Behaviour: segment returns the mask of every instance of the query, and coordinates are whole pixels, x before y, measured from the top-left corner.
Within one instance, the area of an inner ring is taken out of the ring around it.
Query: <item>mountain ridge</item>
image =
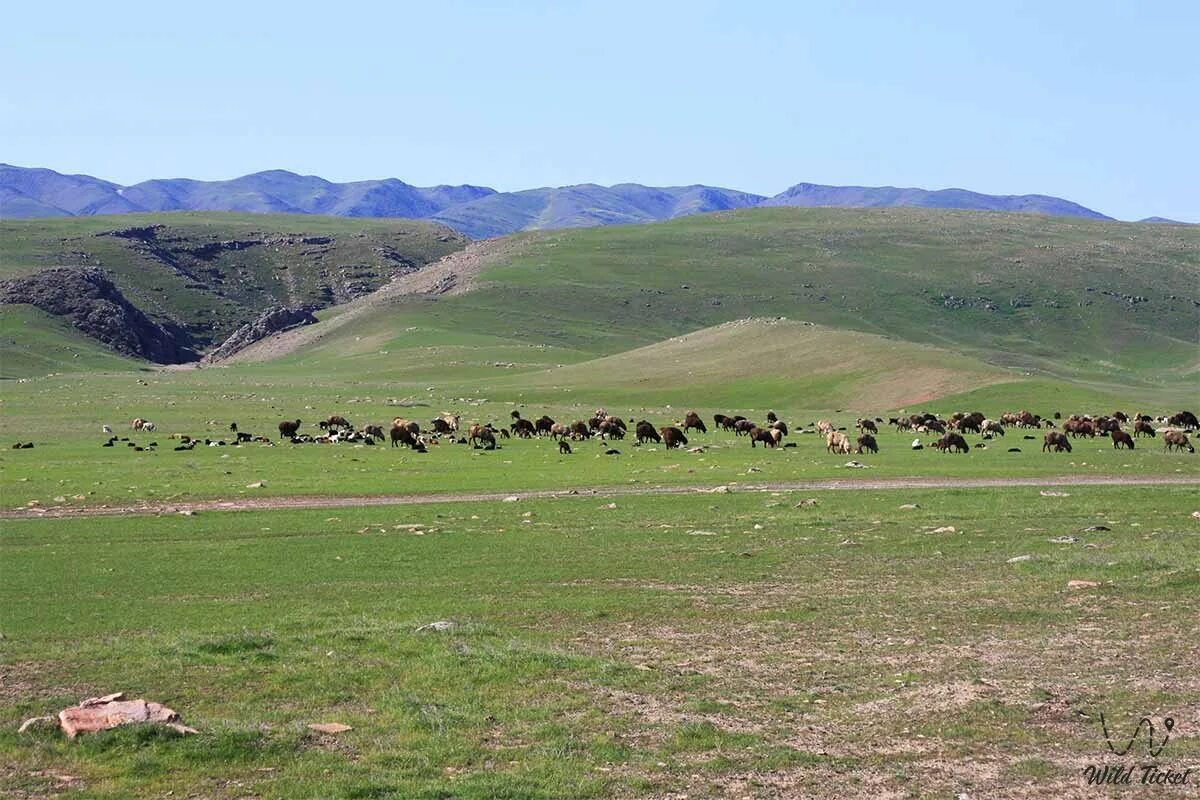
[[[800,182],[771,197],[738,190],[700,184],[658,187],[626,182],[607,186],[590,183],[505,192],[470,184],[417,187],[395,178],[336,183],[318,176],[273,169],[215,182],[178,178],[151,179],[127,186],[86,175],[66,175],[53,170],[0,164],[0,218],[9,219],[146,212],[217,211],[429,220],[443,224],[477,240],[529,230],[590,227],[662,221],[698,213],[778,206],[879,208],[909,207],[1027,213],[1105,220],[1112,218],[1067,199],[1041,194],[993,195],[957,188],[932,190],[912,187],[835,186]]]

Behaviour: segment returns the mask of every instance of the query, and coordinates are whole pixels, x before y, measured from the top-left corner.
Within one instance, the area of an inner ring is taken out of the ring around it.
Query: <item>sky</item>
[[[220,179],[277,167],[338,181],[393,177],[418,185],[471,183],[506,190],[579,183],[710,184],[771,195],[799,182],[962,188],[997,194],[1041,193],[1062,196],[1123,220],[1156,215],[1200,223],[1200,2],[1125,2],[714,2],[322,2],[85,3],[71,2],[17,3],[6,9],[0,68],[9,77],[0,91],[0,161],[133,183],[152,178]]]

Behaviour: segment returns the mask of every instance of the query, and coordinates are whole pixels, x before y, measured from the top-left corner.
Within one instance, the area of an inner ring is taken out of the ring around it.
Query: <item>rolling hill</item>
[[[405,220],[352,220],[334,217],[184,213],[168,215],[89,216],[0,222],[0,279],[13,279],[51,271],[58,267],[97,268],[108,274],[121,294],[156,323],[175,333],[181,345],[202,351],[265,311],[278,306],[321,308],[372,292],[396,275],[417,270],[466,245],[465,238],[437,224]]]
[[[406,294],[398,283],[337,313],[337,324],[324,333],[320,325],[283,337],[296,343],[287,362],[302,363],[309,353],[336,354],[353,368],[387,369],[417,330],[424,344],[442,332],[512,344],[515,370],[532,369],[545,359],[528,348],[561,350],[565,362],[615,355],[739,318],[778,316],[955,352],[998,368],[1049,376],[1133,384],[1195,384],[1200,355],[1196,332],[1200,314],[1195,278],[1200,272],[1200,232],[1193,228],[1048,217],[909,209],[858,210],[771,208],[716,213],[649,225],[537,232],[473,246],[452,276],[443,274]],[[747,347],[744,379],[770,371],[769,362],[757,364],[755,347]],[[272,358],[290,350],[283,345],[272,350]]]
[[[608,187],[591,184],[501,192],[473,185],[416,187],[395,179],[335,183],[316,176],[305,176],[282,170],[272,170],[223,181],[156,179],[125,187],[84,175],[61,175],[53,171],[0,165],[0,217],[8,219],[153,211],[218,211],[428,219],[440,222],[475,239],[501,236],[520,231],[643,223],[673,219],[684,215],[761,206],[916,207],[1034,213],[1108,220],[1104,215],[1069,201],[1044,195],[997,196],[956,189],[932,191],[913,188],[834,186],[800,183],[773,197],[705,185],[651,187],[629,182]]]

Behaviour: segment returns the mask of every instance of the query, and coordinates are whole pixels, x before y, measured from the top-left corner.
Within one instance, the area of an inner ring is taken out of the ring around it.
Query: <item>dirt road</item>
[[[205,500],[186,503],[145,503],[130,505],[27,507],[0,510],[0,519],[69,518],[126,515],[152,515],[191,512],[266,510],[290,510],[476,502],[501,502],[514,498],[519,500],[556,498],[702,494],[729,492],[787,492],[865,490],[980,489],[1110,486],[1200,486],[1200,477],[1059,476],[1035,478],[973,478],[921,477],[878,479],[852,479],[732,484],[713,486],[608,487],[588,489],[527,491],[491,493],[456,493],[348,496],[296,496]]]

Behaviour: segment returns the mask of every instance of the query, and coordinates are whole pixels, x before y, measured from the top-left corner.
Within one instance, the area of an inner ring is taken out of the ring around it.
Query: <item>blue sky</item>
[[[126,184],[155,177],[223,178],[278,167],[337,180],[396,177],[418,185],[471,182],[504,190],[585,182],[708,183],[772,195],[797,182],[966,188],[993,193],[1042,193],[1063,196],[1122,219],[1158,215],[1200,222],[1200,2],[819,3],[595,2],[268,3],[19,3],[7,9],[0,66],[8,77],[0,94],[0,161],[91,174]]]

